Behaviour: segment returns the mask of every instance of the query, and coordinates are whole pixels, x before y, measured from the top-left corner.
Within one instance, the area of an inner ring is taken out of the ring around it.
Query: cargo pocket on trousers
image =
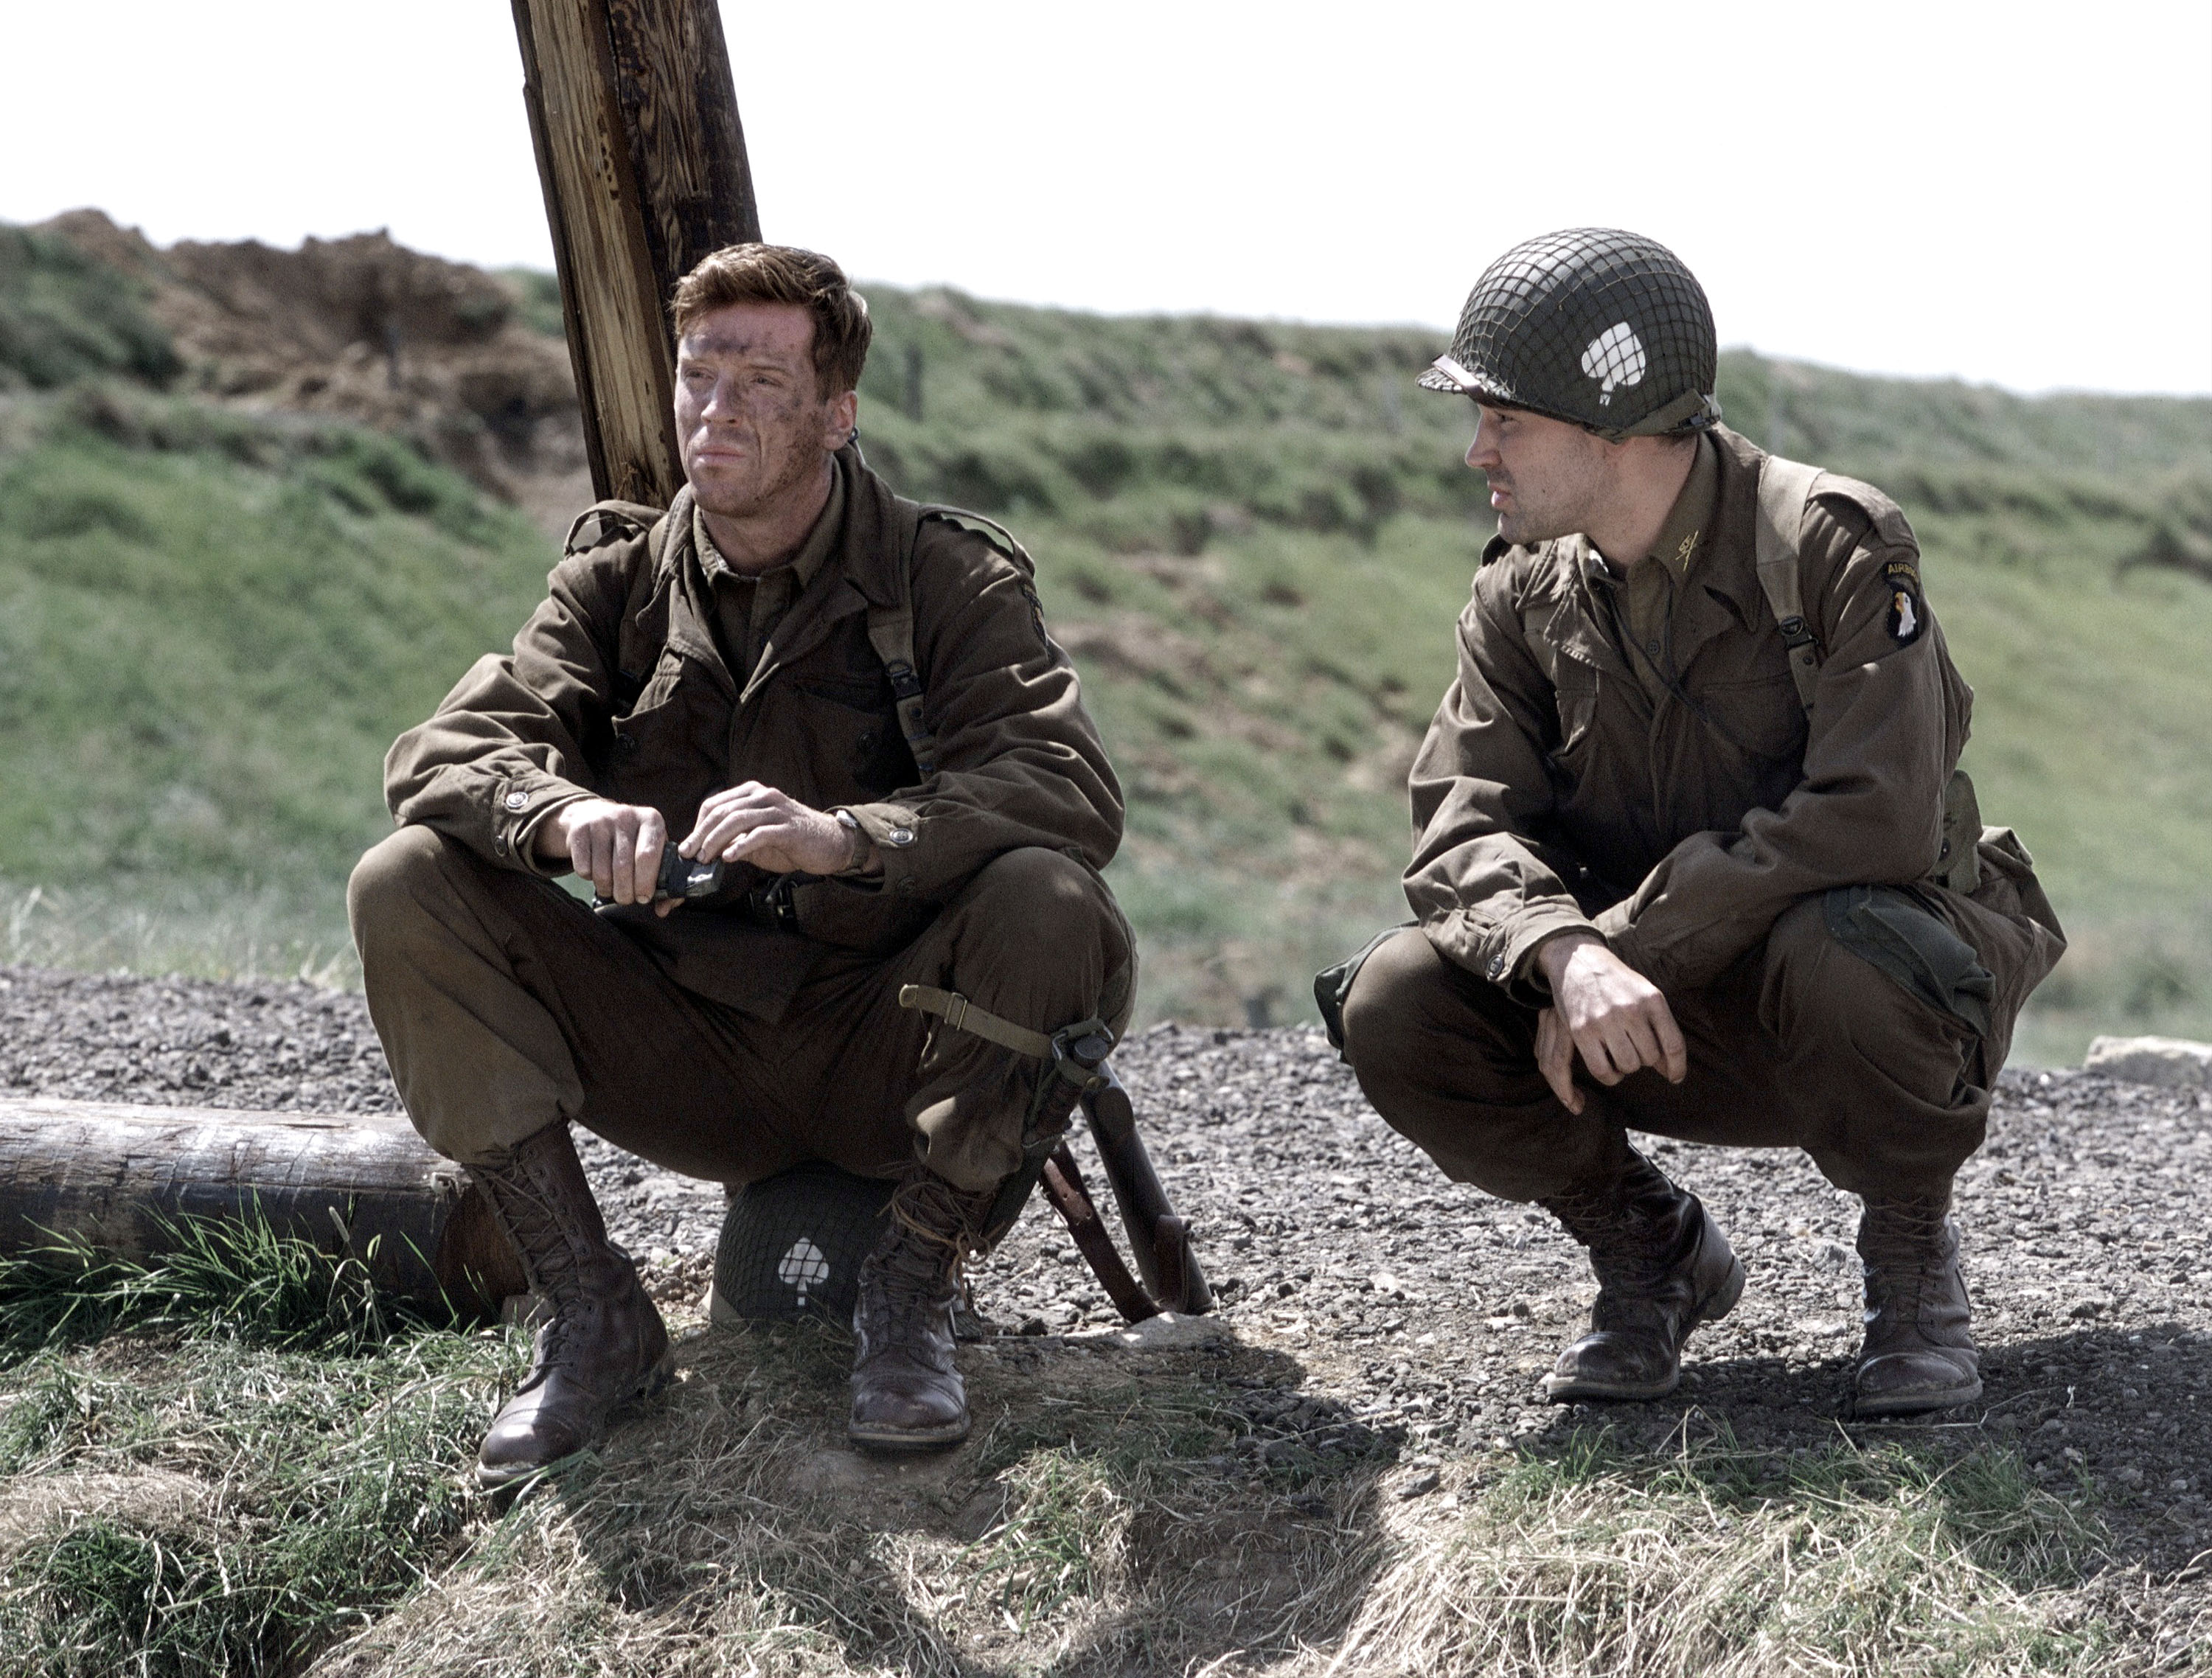
[[[1361,967],[1380,945],[1400,933],[1419,924],[1410,921],[1381,931],[1352,957],[1322,971],[1315,976],[1314,991],[1316,1004],[1330,1044],[1341,1056],[1344,1049],[1343,1009]]]
[[[1857,885],[1832,889],[1825,894],[1823,907],[1826,930],[1840,945],[1878,969],[1921,1000],[1960,1021],[1981,1038],[1989,1034],[1996,982],[1973,948],[1905,891],[1889,886]]]

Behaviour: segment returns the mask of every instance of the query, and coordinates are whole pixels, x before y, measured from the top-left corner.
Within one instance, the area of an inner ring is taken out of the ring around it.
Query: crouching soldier
[[[735,1184],[814,1159],[899,1183],[882,1238],[860,1274],[850,1433],[863,1446],[915,1450],[957,1443],[969,1426],[950,1326],[960,1262],[1012,1215],[1001,1189],[1026,1186],[1024,1144],[1063,1123],[1076,1093],[1042,1043],[1122,1027],[1133,996],[1133,941],[1099,873],[1119,844],[1121,796],[1067,659],[1048,638],[1020,548],[894,495],[853,443],[870,319],[836,263],[803,250],[748,244],[707,258],[677,289],[675,416],[686,483],[666,512],[605,502],[577,520],[545,598],[505,656],[485,656],[387,759],[386,793],[400,828],[362,860],[349,893],[369,1008],[410,1116],[432,1146],[469,1167],[550,1310],[528,1377],[483,1441],[477,1478],[507,1484],[592,1443],[620,1406],[665,1378],[669,1339],[629,1256],[610,1243],[570,1139],[574,1122],[666,1169]],[[604,901],[598,913],[554,882],[572,871]],[[680,856],[677,896],[656,894],[669,847]]]
[[[1859,1414],[1904,1414],[1971,1401],[1981,1389],[1949,1201],[1954,1170],[1978,1146],[2017,1011],[2063,948],[2053,913],[2009,831],[1982,828],[1958,764],[1972,702],[1927,604],[1914,538],[1895,504],[1869,486],[1768,456],[1717,423],[1715,329],[1702,288],[1663,246],[1618,231],[1575,230],[1529,240],[1492,264],[1469,296],[1452,346],[1420,382],[1474,400],[1478,423],[1467,464],[1486,475],[1498,524],[1458,625],[1458,666],[1410,776],[1416,848],[1405,885],[1419,923],[1376,945],[1339,985],[1346,1051],[1373,1106],[1456,1179],[1548,1209],[1588,1251],[1601,1288],[1588,1333],[1566,1347],[1544,1384],[1553,1400],[1655,1397],[1674,1386],[1685,1337],[1735,1304],[1744,1272],[1711,1216],[1628,1144],[1630,1128],[1697,1142],[1803,1147],[1832,1183],[1861,1197],[1867,1328],[1854,1381]]]

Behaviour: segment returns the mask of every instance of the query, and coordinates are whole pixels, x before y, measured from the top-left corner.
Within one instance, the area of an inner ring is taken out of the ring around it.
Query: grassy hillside
[[[902,488],[1001,516],[1030,544],[1054,628],[1077,657],[1133,796],[1130,843],[1115,876],[1146,942],[1146,1014],[1237,1020],[1302,1016],[1310,968],[1402,913],[1394,880],[1405,848],[1403,771],[1450,667],[1449,629],[1487,526],[1480,478],[1460,465],[1468,411],[1409,382],[1438,345],[1414,329],[1324,329],[1209,319],[1106,319],[871,287],[879,345],[863,386],[863,447]],[[307,964],[344,976],[337,887],[353,855],[382,829],[376,766],[392,733],[424,713],[474,653],[503,643],[539,587],[551,544],[459,479],[371,434],[221,413],[159,394],[160,346],[109,287],[104,322],[70,313],[90,292],[49,261],[0,264],[0,322],[36,317],[43,341],[96,344],[59,378],[32,374],[1,333],[0,528],[0,874],[8,885],[0,955],[222,969]],[[1905,504],[1926,542],[1929,590],[1979,700],[1970,760],[1989,816],[2021,828],[2076,939],[2024,1043],[2031,1055],[2072,1057],[2093,1029],[2212,1030],[2212,779],[2199,766],[2212,708],[2196,652],[2212,629],[2212,588],[2174,571],[2117,567],[2154,542],[2197,552],[2212,532],[2212,402],[2069,397],[2030,401],[1968,386],[1875,380],[1729,355],[1720,392],[1731,422],[1757,438],[1884,484]]]
[[[473,656],[507,637],[542,589],[550,544],[520,519],[397,441],[357,429],[254,422],[124,391],[82,386],[64,400],[34,404],[0,396],[0,958],[161,970],[347,976],[352,964],[341,898],[349,860],[388,826],[379,786],[381,756],[396,731],[428,712]]]

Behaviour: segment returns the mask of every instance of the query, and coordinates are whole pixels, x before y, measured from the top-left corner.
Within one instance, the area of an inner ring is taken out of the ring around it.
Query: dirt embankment
[[[501,277],[405,249],[381,231],[332,240],[309,239],[295,252],[258,243],[182,241],[163,249],[94,209],[58,216],[40,230],[58,235],[149,288],[148,312],[170,335],[186,370],[183,387],[202,398],[238,406],[329,416],[408,436],[431,454],[549,524],[590,501],[581,428],[565,344],[526,324],[520,287]]]

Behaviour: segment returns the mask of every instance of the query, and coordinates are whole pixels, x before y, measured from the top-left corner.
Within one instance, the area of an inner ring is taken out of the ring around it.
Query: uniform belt
[[[793,882],[789,876],[785,876],[757,887],[730,904],[730,909],[754,925],[769,930],[797,935],[800,931],[793,891]]]

